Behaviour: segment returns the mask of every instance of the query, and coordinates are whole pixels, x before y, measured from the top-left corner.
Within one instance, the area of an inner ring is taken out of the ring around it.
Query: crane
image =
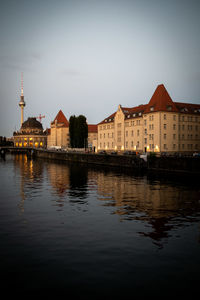
[[[42,118],[45,118],[45,115],[42,116],[41,114],[37,117],[35,118],[39,119],[39,120],[41,124]]]

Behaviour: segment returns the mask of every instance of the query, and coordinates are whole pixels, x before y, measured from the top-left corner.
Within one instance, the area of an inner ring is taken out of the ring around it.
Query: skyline
[[[41,121],[45,130],[61,108],[68,120],[71,115],[84,114],[90,124],[96,124],[100,122],[108,115],[113,113],[119,104],[125,107],[131,107],[148,103],[159,84],[164,84],[174,102],[200,103],[200,61],[199,57],[200,49],[200,38],[198,32],[200,25],[200,1],[133,1],[129,0],[103,1],[88,0],[84,1],[77,0],[69,1],[21,1],[11,1],[2,3],[0,14],[0,78],[1,82],[0,97],[1,104],[0,125],[0,135],[10,137],[15,130],[20,130],[20,106],[21,71],[24,75],[24,96],[26,104],[24,112],[24,121],[29,117],[36,117],[40,114],[47,116]]]

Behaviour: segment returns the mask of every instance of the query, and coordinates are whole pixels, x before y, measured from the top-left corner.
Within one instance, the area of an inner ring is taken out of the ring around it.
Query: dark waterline
[[[1,288],[8,291],[24,293],[52,295],[51,293],[71,295],[78,297],[90,296],[95,298],[99,296],[140,295],[156,296],[171,295],[193,295],[198,290],[200,258],[200,188],[197,181],[180,178],[164,178],[148,176],[138,176],[113,171],[91,168],[81,165],[52,162],[40,160],[28,160],[25,155],[6,156],[6,161],[0,160],[0,183],[1,189],[0,212],[0,226]]]

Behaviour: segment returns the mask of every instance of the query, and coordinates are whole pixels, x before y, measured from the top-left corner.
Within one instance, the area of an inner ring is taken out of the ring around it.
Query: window
[[[166,114],[164,114],[164,120],[166,120]]]
[[[128,131],[126,131],[126,137],[128,137]]]
[[[167,145],[165,143],[163,146],[165,150],[167,149]]]
[[[164,125],[164,129],[167,129],[167,125],[165,123]]]
[[[134,135],[134,131],[132,129],[131,134],[132,138]]]
[[[163,138],[166,139],[166,134],[164,134]]]
[[[173,134],[173,139],[176,139],[176,134]]]
[[[126,141],[125,147],[128,148],[128,141]]]
[[[137,130],[137,136],[139,136],[139,130]]]
[[[173,130],[176,130],[176,124],[173,124]]]
[[[176,115],[173,115],[173,119],[175,122],[176,118]]]

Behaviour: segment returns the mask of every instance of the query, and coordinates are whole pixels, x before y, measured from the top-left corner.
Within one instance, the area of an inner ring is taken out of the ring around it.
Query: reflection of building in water
[[[189,192],[191,191],[178,188],[169,184],[163,184],[158,181],[151,183],[145,178],[135,178],[124,175],[115,176],[111,173],[106,175],[99,172],[97,178],[99,200],[104,201],[104,205],[115,207],[115,213],[121,216],[121,219],[141,219],[147,221],[152,226],[153,231],[149,233],[140,233],[151,238],[156,242],[160,241],[163,238],[168,236],[168,231],[172,229],[171,220],[178,216],[186,214],[189,212],[191,215],[191,204],[193,209],[198,207],[197,212],[200,207],[200,205],[197,200],[198,198],[198,191]]]
[[[27,156],[23,154],[16,154],[14,157],[14,164],[15,168],[20,168],[21,178],[20,186],[20,190],[21,200],[19,206],[21,211],[24,212],[24,202],[27,197],[30,196],[31,192],[34,192],[36,183],[42,184],[43,178],[42,174],[43,172],[43,165],[36,161],[31,160],[27,159]]]
[[[57,163],[52,163],[52,162],[47,165],[47,168],[48,174],[50,181],[51,185],[58,195],[61,196],[65,195],[66,191],[68,191],[70,185],[69,172],[70,172],[69,169],[68,165],[61,164]]]
[[[60,197],[66,195],[66,192],[69,196],[76,197],[76,201],[79,201],[79,199],[84,199],[87,195],[87,170],[88,169],[83,166],[77,165],[75,164],[71,165],[55,163],[51,163],[47,165],[48,174],[52,187]]]

